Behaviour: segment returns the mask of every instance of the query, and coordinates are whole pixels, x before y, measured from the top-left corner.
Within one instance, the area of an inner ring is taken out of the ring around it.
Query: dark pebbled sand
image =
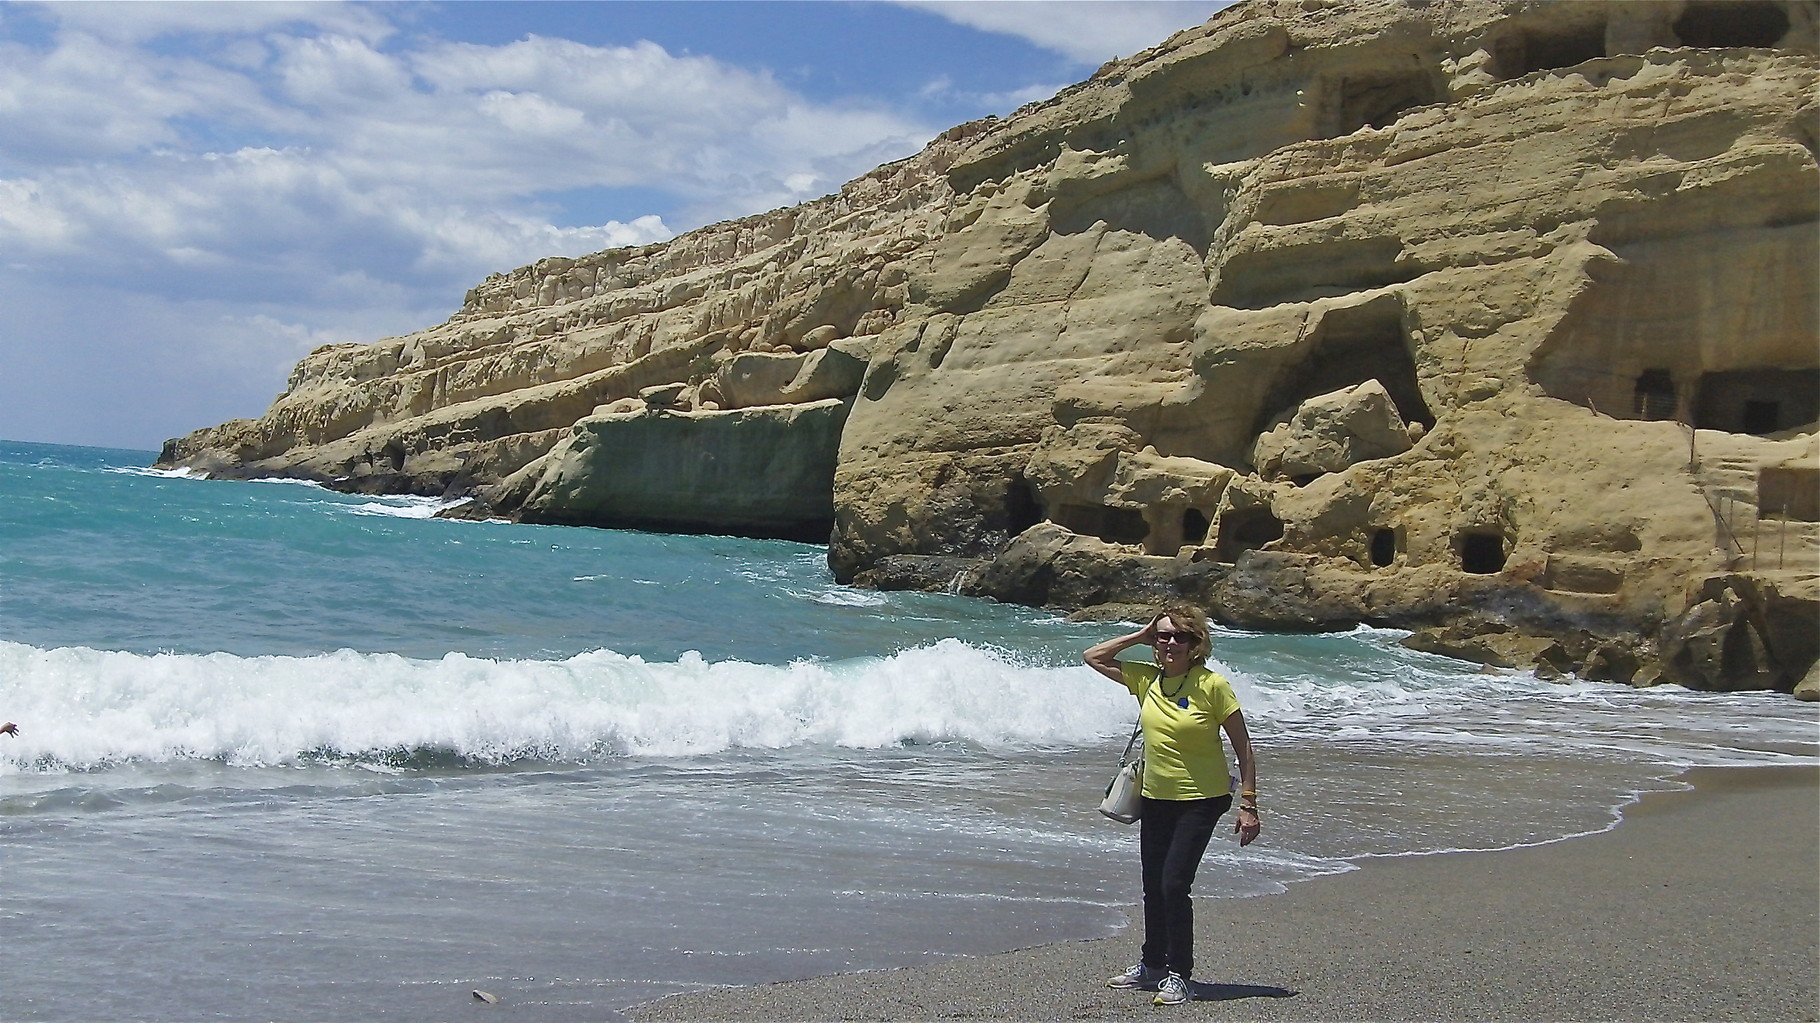
[[[1169,1016],[1200,1020],[1820,1020],[1820,768],[1698,769],[1684,776],[1694,791],[1646,795],[1614,831],[1533,848],[1364,861],[1359,871],[1297,883],[1285,894],[1260,898],[1197,900],[1197,958],[1217,1000],[1153,1009],[1148,995],[1108,990],[1102,981],[1136,959],[1137,927],[1111,938],[1041,947],[927,967],[846,975],[677,996],[627,1011],[632,1020],[718,1020],[1159,1019]]]

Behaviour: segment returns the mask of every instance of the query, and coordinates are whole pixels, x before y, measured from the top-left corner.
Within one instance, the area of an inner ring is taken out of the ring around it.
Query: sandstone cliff
[[[1415,645],[1484,661],[1638,683],[1665,679],[1705,688],[1795,688],[1820,656],[1820,65],[1816,5],[1797,2],[1252,2],[1006,118],[969,124],[811,204],[697,230],[665,244],[540,263],[486,279],[447,323],[403,338],[312,352],[265,417],[205,429],[168,444],[161,462],[227,475],[300,475],[358,489],[477,494],[484,512],[540,521],[830,538],[830,565],[842,581],[932,587],[1070,609],[1189,595],[1229,622],[1265,628],[1337,628],[1361,621],[1416,628]]]

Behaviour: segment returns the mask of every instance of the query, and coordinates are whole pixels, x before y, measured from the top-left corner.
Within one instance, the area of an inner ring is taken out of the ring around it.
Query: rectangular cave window
[[[1506,559],[1502,534],[1494,531],[1474,530],[1460,534],[1457,545],[1462,571],[1474,574],[1496,574],[1503,569]]]
[[[1704,48],[1753,47],[1774,48],[1789,30],[1790,21],[1781,4],[1764,0],[1699,0],[1688,4],[1672,27],[1677,37],[1686,46]]]
[[[1394,122],[1402,112],[1416,107],[1441,102],[1442,95],[1434,77],[1424,70],[1409,73],[1374,77],[1348,77],[1337,82],[1338,105],[1336,130],[1331,133],[1335,137],[1348,134],[1365,127],[1382,128]]]
[[[1694,402],[1693,425],[1698,428],[1740,433],[1765,434],[1813,422],[1820,417],[1820,369],[1765,368],[1708,372],[1700,378]]]
[[[1647,369],[1637,377],[1633,390],[1633,413],[1643,420],[1665,420],[1673,418],[1678,406],[1678,400],[1671,372],[1666,369]]]
[[[1741,420],[1742,432],[1752,434],[1766,434],[1776,432],[1779,428],[1779,417],[1780,403],[1772,400],[1746,400],[1743,404]]]
[[[1109,543],[1134,545],[1143,543],[1150,532],[1148,525],[1139,510],[1099,505],[1066,505],[1058,510],[1057,523],[1077,534],[1094,536]]]
[[[1370,542],[1370,559],[1373,566],[1380,567],[1387,567],[1394,563],[1398,545],[1395,530],[1388,528],[1378,528],[1372,531]]]
[[[1234,562],[1243,551],[1258,549],[1283,536],[1283,523],[1266,508],[1231,509],[1220,517],[1215,559],[1222,562]]]
[[[1502,79],[1513,79],[1538,71],[1569,68],[1589,60],[1605,56],[1605,24],[1602,20],[1546,29],[1521,30],[1507,34],[1492,46],[1495,74]]]
[[[1790,520],[1812,522],[1820,521],[1820,467],[1804,466],[1761,467],[1758,476],[1757,504],[1759,517],[1765,518],[1776,517]]]

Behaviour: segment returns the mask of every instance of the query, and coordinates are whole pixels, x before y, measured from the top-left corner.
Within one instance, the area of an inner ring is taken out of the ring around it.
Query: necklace
[[[1189,672],[1185,671],[1178,682],[1177,689],[1172,693],[1162,686],[1166,678],[1159,669],[1158,687],[1166,698],[1175,704],[1180,708],[1185,709],[1190,705],[1187,697],[1180,695],[1188,684]]]

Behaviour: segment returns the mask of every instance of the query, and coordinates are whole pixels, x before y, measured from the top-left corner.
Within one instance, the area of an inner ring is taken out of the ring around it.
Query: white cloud
[[[1036,83],[1012,91],[983,93],[958,90],[950,77],[942,76],[927,83],[919,92],[920,98],[965,104],[1006,114],[1026,104],[1055,96],[1065,86],[1060,83]]]
[[[586,115],[579,109],[549,100],[535,93],[515,93],[496,89],[480,97],[479,106],[480,111],[498,122],[509,131],[520,132],[528,136],[550,136],[576,132],[585,129]]]
[[[8,246],[9,265],[20,269],[25,265],[17,261],[29,252],[73,252],[71,237],[74,226],[58,211],[43,203],[37,186],[34,182],[0,180],[0,238],[14,238],[19,244]]]
[[[82,2],[21,4],[55,20],[61,27],[122,43],[141,43],[172,34],[246,35],[286,28],[312,27],[324,31],[374,42],[390,36],[395,28],[377,12],[355,4],[309,0],[257,0],[253,2],[160,2],[89,0]]]
[[[372,105],[408,97],[412,88],[409,73],[391,56],[379,53],[363,40],[331,35],[307,38],[273,37],[281,50],[275,68],[286,97],[306,108],[368,110]]]
[[[547,247],[644,243],[669,235],[660,218],[643,215],[590,226],[553,226],[545,195],[576,189],[631,187],[663,190],[696,207],[739,214],[813,197],[877,163],[912,152],[933,130],[886,110],[812,104],[763,74],[700,57],[676,57],[652,43],[606,48],[532,36],[500,47],[441,42],[392,54],[354,36],[265,34],[255,51],[231,39],[232,61],[173,56],[99,39],[85,31],[102,19],[71,17],[47,53],[13,47],[22,58],[0,73],[0,135],[37,141],[0,147],[0,247],[52,262],[60,256],[125,269],[180,289],[182,275],[211,265],[263,295],[285,271],[312,270],[291,292],[309,294],[314,280],[355,269],[378,278],[473,278],[549,254]],[[196,24],[195,13],[165,12],[115,33],[128,41]],[[246,24],[291,25],[292,19],[219,4]],[[205,112],[222,118],[200,135],[186,119]],[[275,144],[211,147],[235,139],[271,139]],[[122,79],[136,86],[128,102],[113,101]]]
[[[65,33],[52,51],[42,53],[21,45],[0,43],[0,140],[0,166],[68,162],[111,157],[180,141],[173,120],[207,110],[213,116],[231,120],[242,103],[238,77],[187,61],[146,60],[137,52],[82,33]]]
[[[411,69],[434,89],[438,124],[457,117],[472,129],[442,138],[447,165],[508,177],[518,175],[552,189],[605,185],[658,185],[687,197],[720,199],[736,205],[771,195],[788,177],[800,180],[810,167],[832,158],[844,164],[842,178],[816,177],[824,192],[871,167],[859,156],[885,138],[895,146],[894,157],[908,154],[935,132],[935,126],[913,123],[890,111],[810,103],[765,75],[699,57],[676,57],[650,42],[624,47],[596,47],[534,36],[499,48],[457,43],[412,55]]]
[[[198,320],[205,327],[198,338],[198,347],[211,357],[211,361],[225,367],[239,367],[250,381],[275,379],[273,373],[286,373],[300,359],[314,349],[325,345],[374,340],[344,326],[319,326],[287,321],[268,313],[244,313],[224,311]]]
[[[898,0],[969,27],[1012,35],[1082,62],[1097,65],[1118,57],[1129,56],[1162,42],[1173,33],[1201,23],[1237,0]]]
[[[427,269],[465,270],[479,260],[500,269],[525,265],[543,256],[579,256],[611,248],[643,245],[669,239],[674,234],[657,215],[644,215],[626,223],[612,222],[597,226],[567,228],[554,226],[537,218],[488,212],[474,215],[461,210],[444,210],[418,224],[423,246],[421,265]]]
[[[306,303],[347,299],[336,290],[353,278],[389,281],[400,287],[460,293],[456,285],[557,252],[574,255],[614,246],[666,239],[671,233],[656,215],[593,226],[558,227],[509,205],[481,204],[426,194],[412,183],[363,179],[308,149],[278,150],[261,148],[197,157],[161,153],[131,166],[63,169],[31,181],[0,181],[0,247],[34,263],[37,271],[104,275],[130,288],[180,298],[235,294],[249,300]]]
[[[108,444],[126,440],[70,425],[102,408],[144,444],[185,429],[262,410],[295,358],[323,340],[369,340],[438,322],[482,276],[542,258],[659,241],[678,229],[811,199],[882,162],[910,154],[939,128],[877,105],[814,102],[762,72],[653,45],[599,46],[535,36],[496,46],[400,35],[387,20],[414,16],[407,5],[217,4],[21,5],[0,9],[0,297],[0,343],[12,372],[0,375],[0,436]],[[558,205],[570,193],[605,202],[621,187],[670,197],[671,207],[578,217]],[[28,19],[50,31],[4,33]],[[117,412],[135,394],[146,408]]]

